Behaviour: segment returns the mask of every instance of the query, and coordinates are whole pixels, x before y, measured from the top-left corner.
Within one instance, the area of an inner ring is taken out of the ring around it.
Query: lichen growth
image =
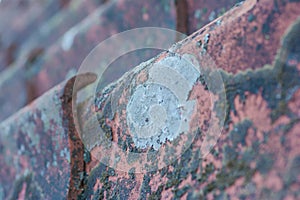
[[[260,188],[252,181],[253,177],[256,173],[263,177],[268,176],[270,172],[274,167],[277,158],[273,151],[262,152],[261,149],[268,144],[269,137],[278,136],[278,131],[284,131],[283,136],[293,128],[300,120],[288,109],[287,105],[294,93],[300,86],[300,81],[299,72],[296,66],[290,65],[287,61],[290,55],[299,54],[299,49],[291,41],[298,41],[297,37],[300,35],[299,24],[296,28],[292,28],[283,41],[283,47],[279,52],[273,64],[263,66],[262,68],[255,70],[249,70],[235,74],[231,74],[221,70],[211,73],[221,73],[224,83],[226,91],[226,98],[221,96],[214,106],[214,110],[227,108],[226,130],[231,129],[225,139],[221,139],[221,145],[217,145],[213,150],[209,161],[201,157],[201,152],[195,144],[201,143],[201,130],[199,130],[191,146],[187,149],[182,149],[182,156],[173,162],[168,166],[153,172],[144,174],[139,193],[139,199],[162,199],[162,191],[171,191],[174,199],[178,199],[186,195],[188,199],[203,199],[210,195],[217,199],[231,198],[225,191],[232,186],[235,187],[236,182],[242,178],[243,182],[237,187],[242,190],[235,195],[241,199],[250,198],[264,198],[283,199],[288,193],[287,189],[293,184],[297,182],[297,175],[299,175],[299,155],[292,158],[292,162],[287,164],[287,170],[282,174],[284,187],[278,191],[273,190],[264,186]],[[235,115],[239,112],[234,103],[238,95],[242,103],[247,101],[247,94],[261,95],[266,102],[270,113],[270,117],[273,123],[283,115],[291,119],[287,124],[278,125],[275,132],[263,132],[263,140],[254,141],[250,144],[246,142],[246,138],[250,131],[254,136],[258,131],[255,123],[247,118],[233,124],[230,117],[230,113]],[[131,169],[129,177],[130,181],[126,178],[120,178],[128,184],[127,188],[122,187],[118,188],[124,193],[117,194],[115,187],[105,191],[115,198],[125,197],[129,194],[127,189],[133,187],[134,175],[134,169]],[[150,181],[157,176],[163,180],[154,191],[150,185]],[[200,77],[197,81],[207,86],[206,89],[216,94],[218,93],[214,87],[210,87],[206,80]],[[152,161],[155,157],[154,151],[147,152],[147,160]],[[172,147],[167,147],[168,154],[165,156],[170,156],[178,150]],[[182,184],[191,177],[190,184]],[[211,161],[220,161],[219,167]],[[292,195],[299,196],[299,192],[293,192]],[[256,192],[259,188],[260,196]],[[129,148],[127,144],[124,150]],[[285,142],[284,137],[281,142]],[[119,183],[115,183],[117,188]],[[100,190],[96,193],[101,194]]]

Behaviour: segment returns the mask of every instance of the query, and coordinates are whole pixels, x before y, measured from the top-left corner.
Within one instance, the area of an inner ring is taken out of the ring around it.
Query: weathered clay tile
[[[39,57],[39,53],[31,62],[30,60],[25,63],[18,63],[11,69],[2,73],[2,77],[1,88],[8,90],[13,90],[13,88],[20,88],[20,97],[16,98],[17,93],[12,94],[13,96],[6,95],[1,97],[4,112],[2,113],[0,118],[4,119],[32,100],[63,80],[71,74],[75,73],[83,60],[87,55],[97,44],[113,34],[133,28],[148,26],[156,26],[170,28],[174,28],[174,9],[172,9],[172,4],[166,3],[161,3],[157,1],[150,2],[136,1],[128,4],[122,1],[112,1],[99,8],[80,23],[73,27],[68,31],[56,42],[52,44],[46,49],[41,52],[45,55]],[[136,18],[134,13],[139,13],[140,17],[144,16],[143,11],[147,14],[146,18]],[[152,4],[158,4],[157,9],[150,9]],[[16,99],[11,105],[9,99]]]
[[[88,126],[90,116],[99,116],[93,126],[101,126],[106,135],[93,141],[96,145],[90,147],[83,160],[77,161],[86,165],[77,192],[81,191],[78,199],[101,199],[105,198],[134,199],[289,199],[299,199],[300,167],[299,135],[300,121],[299,116],[300,60],[299,53],[300,16],[299,1],[250,0],[238,5],[221,17],[205,26],[154,59],[124,76],[120,80],[97,93],[95,106],[87,106],[95,99],[90,99],[82,104],[78,111],[84,118],[81,125]],[[52,194],[58,197],[67,196],[68,189],[62,192],[73,172],[67,171],[75,166],[68,166],[68,160],[75,159],[80,154],[64,155],[64,148],[73,148],[67,138],[72,130],[67,119],[72,119],[72,113],[65,112],[64,102],[70,100],[65,96],[66,88],[64,84],[58,86],[43,95],[30,106],[26,107],[1,124],[4,130],[1,134],[0,150],[8,155],[1,154],[1,176],[6,184],[16,183],[11,188],[1,186],[2,194],[20,198],[39,197],[48,197]],[[199,77],[195,82],[186,100],[194,100],[196,104],[190,119],[188,132],[192,132],[195,136],[188,148],[181,148],[183,143],[191,139],[182,134],[166,141],[146,140],[138,135],[132,135],[133,131],[128,118],[139,111],[127,105],[135,101],[131,99],[140,84],[146,84],[151,78],[151,74],[155,73],[152,68],[155,63],[176,61],[179,65],[186,54],[193,54],[198,60],[201,71],[208,79]],[[204,155],[205,133],[209,133],[209,126],[222,126],[222,134],[217,137],[218,141],[208,154]],[[117,156],[114,151],[105,151],[111,146],[98,145],[103,138],[107,138],[110,144],[119,146],[122,154]],[[114,167],[104,165],[97,156],[118,160]],[[139,162],[154,164],[152,170],[144,172]],[[219,81],[212,79],[220,74],[224,88],[223,93],[218,90]],[[216,66],[211,72],[203,66],[210,62],[209,58],[213,60]],[[146,160],[140,160],[129,153],[146,153]],[[166,163],[170,158],[174,158],[177,152],[181,156],[173,162]],[[44,167],[49,168],[44,175],[37,175]],[[161,150],[163,152],[159,158],[156,153]],[[64,182],[58,182],[58,173]],[[218,85],[213,85],[209,81],[214,81]],[[52,161],[47,166],[44,161]],[[127,8],[120,3],[119,7]],[[43,161],[35,161],[36,157]],[[210,104],[208,99],[214,99]],[[20,173],[20,178],[14,179]],[[121,98],[114,101],[116,96]],[[47,147],[53,151],[46,151]]]
[[[165,1],[161,2],[155,1],[150,2],[146,1],[127,2],[120,1],[116,3],[112,1],[108,3],[96,12],[98,16],[90,17],[84,20],[83,24],[88,24],[88,27],[79,24],[66,32],[59,42],[55,42],[68,28],[78,22],[85,16],[95,10],[98,5],[105,1],[80,1],[72,0],[58,12],[43,23],[37,24],[37,29],[31,30],[28,36],[17,37],[22,41],[17,47],[12,46],[16,60],[1,76],[1,88],[8,91],[12,90],[16,91],[13,96],[5,95],[0,97],[3,111],[0,115],[0,119],[4,119],[64,79],[67,75],[75,72],[88,52],[101,41],[112,34],[132,28],[148,26],[159,26],[173,29],[188,34],[198,29],[199,25],[209,22],[229,8],[235,2],[220,2],[216,3],[212,2],[187,1],[187,13],[178,4],[178,11],[172,1]],[[72,37],[74,37],[74,46],[67,51],[64,50],[70,43]],[[79,29],[77,35],[70,37],[74,33],[74,29]],[[184,26],[188,27],[186,31],[182,30],[178,26]],[[188,22],[182,22],[181,18],[188,18]],[[136,60],[135,65],[141,59],[131,56]],[[197,14],[203,8],[201,16]],[[2,54],[7,54],[7,51],[0,51]],[[155,5],[156,9],[151,9],[152,5]],[[211,17],[209,13],[217,13]],[[175,20],[181,22],[177,26]],[[183,13],[176,16],[176,12]],[[140,18],[136,18],[137,12]],[[153,57],[153,53],[147,57]],[[22,31],[15,33],[18,34],[22,33]],[[26,11],[30,14],[30,10]]]
[[[0,2],[1,23],[0,21],[1,39],[1,43],[0,70],[2,70],[10,64],[16,59],[18,50],[20,46],[35,29],[42,24],[48,19],[52,16],[56,14],[56,12],[62,8],[64,2],[69,2],[56,0],[52,1],[38,1],[24,0],[8,1],[4,0]]]

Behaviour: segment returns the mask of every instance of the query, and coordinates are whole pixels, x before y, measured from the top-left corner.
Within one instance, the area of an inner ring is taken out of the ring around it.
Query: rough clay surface
[[[191,146],[183,151],[179,149],[172,149],[170,152],[179,152],[183,155],[171,164],[161,169],[146,173],[135,173],[136,169],[134,166],[127,171],[118,171],[102,164],[94,157],[88,157],[102,152],[100,148],[94,147],[84,158],[87,164],[86,173],[82,178],[85,186],[79,199],[180,199],[299,199],[300,183],[299,175],[300,157],[299,145],[300,113],[300,84],[299,36],[299,22],[295,23],[300,14],[300,1],[250,0],[236,6],[222,17],[203,27],[173,48],[174,52],[182,55],[189,52],[210,54],[222,75],[226,90],[226,104],[212,88],[208,89],[201,78],[194,84],[189,97],[196,100],[196,109],[193,113],[189,128],[197,134]],[[49,103],[39,100],[34,103],[35,107],[28,107],[18,113],[19,119],[11,118],[3,123],[5,134],[14,134],[16,150],[20,152],[12,152],[0,141],[1,160],[0,174],[6,184],[0,186],[0,197],[9,194],[14,199],[21,197],[49,198],[66,196],[66,190],[61,192],[61,188],[66,188],[69,172],[69,155],[66,133],[61,127],[62,123],[59,115],[60,103],[58,99],[60,88],[49,91]],[[125,151],[138,151],[131,140],[126,121],[126,113],[122,112],[112,115],[107,99],[103,98],[99,107],[82,109],[83,116],[87,116],[91,113],[98,112],[102,128],[106,130],[108,139],[115,142]],[[209,119],[220,120],[215,110],[226,108],[227,112],[224,129],[220,138],[210,154],[203,158],[200,150],[203,140],[201,133],[207,129]],[[125,96],[130,96],[129,91],[117,87],[121,85],[121,79],[107,94],[116,89],[122,92],[118,102],[125,111],[129,101]],[[146,65],[135,72],[137,84],[148,80]],[[156,63],[170,55],[166,52],[151,61]],[[46,109],[51,105],[51,109],[56,108],[53,118],[47,118],[45,113],[53,113]],[[147,152],[149,161],[157,159],[151,148]],[[35,167],[31,170],[38,173],[34,176],[26,171],[30,163]],[[35,134],[28,135],[27,130],[40,133],[45,133],[42,139]],[[129,156],[123,159],[134,164],[137,158]],[[210,98],[216,99],[217,104],[211,105]],[[52,140],[61,136],[60,143]],[[14,187],[8,188],[10,183],[15,182]],[[169,153],[164,157],[172,157],[173,153]],[[182,137],[179,142],[189,139]],[[123,157],[115,157],[116,162]],[[98,98],[103,97],[100,92]]]
[[[299,26],[299,22],[291,28],[300,14],[298,2],[278,1],[250,1],[238,5],[222,17],[204,27],[170,50],[180,54],[191,52],[211,55],[222,76],[226,91],[226,102],[218,96],[212,88],[208,89],[203,81],[199,80],[194,84],[190,97],[196,99],[197,109],[191,119],[189,128],[198,133],[194,139],[192,145],[187,150],[173,149],[182,152],[182,156],[177,160],[168,166],[158,170],[142,174],[134,174],[135,166],[126,172],[115,171],[113,176],[109,175],[111,168],[91,163],[91,174],[88,179],[89,186],[85,195],[89,197],[96,195],[106,198],[116,197],[148,199],[155,199],[159,198],[208,199],[226,198],[235,199],[299,199],[299,159],[300,153],[297,147],[298,142],[299,110],[298,102],[299,80],[299,59],[292,55],[299,53],[295,43],[287,41],[298,41],[295,36]],[[201,157],[202,132],[208,128],[207,121],[212,118],[216,120],[220,120],[216,111],[221,108],[226,108],[227,112],[224,129],[218,143],[206,157]],[[126,151],[137,151],[126,128],[126,113],[122,111],[106,121],[115,141]],[[147,80],[149,73],[143,69],[138,72],[140,80]],[[154,62],[159,62],[170,55],[166,53],[156,58]],[[121,98],[119,103],[128,105],[129,99]],[[130,96],[129,91],[120,89],[123,93],[122,97]],[[100,178],[92,175],[97,172],[107,176]],[[218,99],[214,105],[209,104],[211,98]],[[149,160],[156,159],[149,149]],[[172,157],[172,154],[166,154],[165,157]],[[213,109],[204,110],[212,105]],[[133,162],[132,158],[128,157],[128,161]],[[105,113],[105,109],[99,109]],[[200,65],[206,62],[202,61]]]

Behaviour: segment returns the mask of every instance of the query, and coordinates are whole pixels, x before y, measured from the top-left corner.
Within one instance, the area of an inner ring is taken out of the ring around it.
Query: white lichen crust
[[[188,101],[189,94],[195,82],[200,75],[199,68],[193,61],[190,56],[184,56],[172,55],[174,56],[169,56],[150,66],[149,71],[149,76],[147,81],[135,87],[126,108],[127,114],[127,122],[135,145],[139,148],[153,147],[157,151],[161,145],[167,141],[171,141],[183,133],[188,133],[190,118],[195,105],[194,101]]]

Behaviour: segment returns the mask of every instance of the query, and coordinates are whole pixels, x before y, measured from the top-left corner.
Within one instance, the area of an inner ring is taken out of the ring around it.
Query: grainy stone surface
[[[300,68],[299,47],[300,23],[299,19],[300,11],[298,1],[250,0],[236,6],[219,18],[199,30],[173,47],[168,52],[164,52],[130,73],[102,91],[98,91],[95,107],[86,107],[84,102],[78,111],[83,118],[81,124],[85,126],[92,126],[99,123],[108,141],[118,145],[125,153],[121,155],[102,155],[116,161],[114,168],[105,165],[98,160],[97,156],[102,154],[107,146],[100,144],[90,147],[83,158],[86,165],[85,174],[81,180],[84,184],[80,199],[180,199],[299,199],[300,177],[299,173],[300,159],[299,141],[300,117]],[[42,96],[29,107],[25,108],[7,120],[0,124],[3,129],[1,136],[14,135],[5,140],[0,139],[0,147],[1,155],[1,182],[7,183],[0,186],[0,196],[21,197],[65,197],[67,193],[67,186],[70,170],[69,161],[71,156],[68,152],[67,127],[62,127],[61,103],[58,99],[62,94],[62,84]],[[192,54],[199,60],[200,76],[193,84],[188,100],[195,100],[195,106],[190,119],[189,129],[195,136],[188,148],[181,148],[183,143],[192,140],[183,133],[172,141],[163,142],[157,148],[166,153],[159,156],[156,151],[148,146],[142,149],[135,144],[127,124],[127,106],[134,91],[130,91],[131,79],[137,86],[149,80],[149,70],[154,64],[169,58]],[[209,154],[202,155],[206,132],[211,125],[210,121],[224,126],[218,141]],[[208,82],[216,74],[220,74],[223,80],[225,96]],[[142,162],[152,164],[151,171],[141,172],[138,154],[129,153],[143,153],[147,159]],[[215,63],[216,68],[210,72],[202,68],[210,61],[201,59],[208,55]],[[96,115],[99,121],[90,123],[89,115]],[[120,98],[115,102],[110,101],[116,93]],[[206,79],[201,77],[202,73],[210,76]],[[128,164],[120,167],[118,161]],[[96,137],[94,142],[103,140]],[[111,109],[117,104],[119,109]],[[169,159],[155,160],[160,157]],[[14,182],[13,188],[8,186]],[[171,142],[176,145],[170,147]]]
[[[233,9],[220,18],[196,32],[173,48],[172,51],[182,54],[187,53],[210,54],[217,65],[217,71],[221,74],[225,88],[226,99],[222,99],[213,88],[208,88],[200,81],[194,85],[190,98],[195,97],[199,106],[190,125],[190,131],[196,131],[196,135],[189,149],[178,149],[173,151],[181,151],[181,157],[167,166],[153,171],[145,173],[138,173],[132,178],[129,170],[124,172],[119,170],[111,177],[108,172],[111,168],[96,164],[98,159],[92,156],[86,191],[82,194],[86,199],[97,195],[103,198],[120,197],[147,199],[170,198],[207,199],[225,198],[236,199],[299,199],[299,170],[297,169],[300,152],[296,145],[299,141],[296,130],[299,124],[298,108],[295,103],[300,84],[299,70],[298,47],[299,43],[297,38],[300,22],[296,20],[300,13],[296,2],[258,1],[247,1]],[[107,132],[112,134],[112,140],[126,151],[131,152],[139,152],[128,130],[126,123],[127,110],[120,104],[120,111],[111,114],[109,95],[117,91],[124,93],[119,95],[126,98],[120,102],[127,104],[131,93],[120,85],[112,87],[103,105],[98,108],[102,118],[106,118],[103,122],[102,126],[108,125]],[[201,148],[204,133],[207,127],[206,120],[202,121],[205,116],[209,119],[220,120],[217,110],[225,107],[227,111],[223,132],[212,152],[203,158]],[[210,113],[202,112],[201,107],[210,107],[205,97],[210,95],[216,95],[216,100]],[[154,63],[165,59],[171,54],[163,53],[155,59]],[[100,155],[103,148],[95,148],[90,151],[92,155]],[[146,151],[154,159],[158,158],[157,154],[153,153],[149,147]],[[138,167],[132,164],[140,160],[128,160],[128,165]],[[174,155],[168,151],[165,156],[170,158]],[[130,75],[127,80],[140,76]],[[102,176],[98,177],[93,174],[97,174],[101,171]],[[255,23],[253,20],[252,15],[255,15]],[[146,73],[142,70],[138,74]],[[112,152],[110,156],[115,157]],[[200,65],[206,63],[202,61]]]
[[[0,9],[7,10],[1,13],[2,19],[10,18],[12,24],[21,24],[25,21],[30,22],[34,21],[31,25],[38,27],[29,29],[25,26],[26,34],[23,34],[23,28],[17,29],[13,26],[5,31],[8,21],[0,21],[0,26],[2,23],[3,31],[0,40],[0,69],[5,69],[0,75],[0,87],[3,92],[0,95],[1,109],[0,120],[3,120],[11,115],[57,84],[75,74],[84,58],[97,44],[113,34],[135,28],[148,26],[152,27],[157,26],[171,29],[181,31],[180,27],[175,27],[178,20],[181,26],[187,27],[185,34],[189,34],[195,31],[206,23],[210,22],[232,7],[237,2],[233,0],[227,1],[187,1],[188,13],[180,8],[180,12],[184,16],[177,16],[177,12],[173,1],[166,0],[162,1],[154,0],[149,1],[143,0],[126,1],[110,0],[87,0],[83,2],[79,0],[65,1],[53,1],[50,7],[42,7],[44,4],[31,1],[22,6],[17,0],[9,6],[9,1],[3,0],[0,5]],[[123,63],[127,71],[141,62],[150,58],[157,54],[158,52],[151,51],[143,54],[132,55],[129,63]],[[37,13],[33,12],[31,8],[31,5],[39,4],[39,9],[48,11],[40,13],[41,17],[35,21],[34,17]],[[115,69],[108,73],[108,77],[116,77]],[[18,15],[14,14],[20,10],[25,14],[22,18]],[[5,61],[1,59],[10,58],[9,66]],[[183,21],[180,19],[188,17],[188,22]],[[12,90],[16,91],[13,95],[8,92]],[[4,35],[8,35],[10,39],[6,40]],[[60,2],[65,6],[60,7]],[[19,6],[21,9],[14,9]],[[46,20],[42,25],[42,20]],[[48,14],[53,11],[52,15]]]

